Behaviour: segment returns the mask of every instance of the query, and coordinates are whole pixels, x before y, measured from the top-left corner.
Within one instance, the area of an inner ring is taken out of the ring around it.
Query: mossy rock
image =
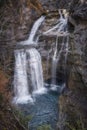
[[[39,130],[52,130],[51,126],[47,124],[40,126],[36,129]]]

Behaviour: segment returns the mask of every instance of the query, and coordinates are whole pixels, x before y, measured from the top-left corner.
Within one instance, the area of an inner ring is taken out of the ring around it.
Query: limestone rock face
[[[63,9],[68,9],[70,5],[71,1],[72,0],[57,0],[57,6],[60,10],[60,8]]]
[[[57,0],[39,0],[41,3],[44,9],[47,10],[52,11],[57,10]]]
[[[0,62],[1,62],[0,66],[5,69],[3,70],[10,75],[11,75],[13,71],[12,67],[14,66],[14,62],[13,53],[17,42],[28,38],[29,33],[33,24],[36,19],[44,13],[49,11],[52,12],[58,9],[59,8],[68,8],[70,13],[69,22],[73,24],[74,28],[74,32],[72,35],[71,33],[70,51],[68,57],[67,72],[68,70],[68,78],[67,89],[60,97],[59,105],[60,109],[58,127],[59,130],[71,130],[71,128],[81,130],[87,129],[87,0],[72,0],[72,3],[71,0],[22,0],[23,4],[18,3],[18,0],[13,1],[9,0],[13,2],[8,5],[8,3],[3,3],[3,7],[0,6],[1,7],[0,12]],[[46,58],[48,55],[49,49],[53,48],[55,40],[55,38],[51,38],[49,38],[45,36],[40,39],[40,42],[45,41],[45,42],[41,44],[42,46],[38,49],[42,54],[44,62],[43,66],[46,68]],[[55,25],[57,21],[57,19],[55,23],[54,18],[52,14],[51,21],[52,19],[52,24],[50,27]],[[44,74],[46,78],[50,78],[50,73],[52,72],[48,72],[48,75]],[[51,60],[52,51],[50,54],[50,58]],[[49,20],[49,18],[47,22],[50,26]],[[44,72],[48,71],[45,68]],[[44,27],[48,30],[47,26]],[[43,31],[45,31],[44,28]],[[50,65],[49,68],[51,68]]]
[[[78,72],[81,74],[83,82],[84,82],[87,87],[87,78],[86,80],[87,74],[87,57],[86,59],[87,55],[87,34],[86,36],[87,32],[87,1],[85,0],[77,0],[75,1],[73,0],[70,7],[70,18],[71,16],[73,20],[74,20],[76,24],[75,24],[74,39],[74,53],[78,54],[77,55],[77,58],[75,62],[77,64],[78,61]]]
[[[70,21],[73,25],[74,26],[74,30],[73,37],[71,33],[70,51],[69,55],[68,56],[68,65],[67,65],[69,69],[68,87],[67,89],[60,98],[60,104],[59,102],[60,110],[58,126],[58,130],[71,130],[71,128],[77,130],[75,129],[82,130],[87,129],[87,91],[87,12],[87,4],[86,0],[73,0],[71,4],[70,11],[70,17],[72,20]],[[76,24],[73,24],[72,19],[74,22]]]
[[[29,33],[34,22],[38,17],[40,17],[43,12],[44,12],[42,7],[39,1],[38,0],[34,2],[32,1],[27,0],[17,1],[18,0],[12,1],[12,0],[10,1],[3,1],[3,3],[1,7],[0,8],[0,40],[0,59],[2,68],[8,73],[8,72],[12,71],[14,64],[14,50],[16,46],[18,41],[21,41],[27,39],[29,35]]]
[[[72,0],[70,8],[71,18],[72,16],[75,20],[79,21],[80,20],[87,20],[87,1],[85,0]]]
[[[65,9],[69,8],[69,6],[71,2],[71,0],[38,0],[40,1],[42,5],[45,10],[54,11],[60,9]]]

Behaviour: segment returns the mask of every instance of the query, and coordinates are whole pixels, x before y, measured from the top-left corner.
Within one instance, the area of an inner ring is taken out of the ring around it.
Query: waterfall
[[[43,90],[46,90],[44,89],[43,78],[43,73],[42,68],[41,57],[38,51],[34,48],[33,48],[31,49],[30,49],[26,51],[30,58],[28,60],[28,64],[30,68],[30,74],[32,85],[33,94],[34,93],[43,93]]]
[[[45,17],[43,16],[41,16],[34,24],[29,35],[29,38],[26,40],[19,43],[17,44],[23,45],[22,47],[27,45],[32,45],[32,46],[32,48],[28,48],[24,49],[25,48],[15,50],[15,62],[14,79],[14,96],[15,94],[14,101],[16,103],[26,103],[29,101],[33,102],[33,95],[38,93],[40,94],[46,92],[46,89],[44,88],[43,73],[41,59],[40,53],[33,47],[33,45],[36,45],[37,43],[38,38],[37,37],[35,41],[35,36],[42,22],[44,21]],[[61,57],[61,55],[65,48],[65,64],[67,60],[68,50],[68,44],[69,38],[67,28],[67,19],[66,15],[62,15],[62,13],[60,9],[59,12],[60,17],[58,21],[57,25],[54,26],[54,27],[43,33],[43,35],[45,35],[49,34],[54,31],[55,32],[57,32],[57,35],[55,44],[55,48],[52,48],[49,50],[47,60],[47,67],[48,69],[49,62],[50,53],[51,53],[53,49],[54,49],[54,52],[52,60],[52,78],[51,85],[56,87],[56,75],[57,67]],[[62,37],[62,40],[60,40],[59,41],[60,37]],[[48,70],[47,71],[47,76],[48,74]],[[61,41],[61,43],[59,42]],[[60,48],[59,46],[60,44]]]
[[[54,54],[52,60],[52,84],[56,84],[56,74],[57,64],[57,60],[59,60],[59,58],[57,58],[57,48],[58,40],[58,36],[57,36],[55,49]]]
[[[67,61],[67,58],[69,50],[69,36],[67,36],[66,42],[65,46],[66,44],[65,49],[66,49],[65,52],[66,52],[65,55],[65,65]]]
[[[22,41],[18,44],[23,45],[28,45],[35,44],[33,45],[37,44],[37,41],[34,41],[34,36],[35,38],[36,33],[38,30],[42,22],[44,21],[45,17],[46,16],[41,16],[34,24],[32,28],[29,36],[27,40],[23,41]]]
[[[19,103],[23,103],[29,101],[27,100],[31,100],[31,97],[28,90],[28,86],[27,73],[26,58],[26,54],[23,49],[21,50],[16,50],[15,53],[15,62],[16,60],[15,64],[15,68],[14,81],[14,91],[15,95],[14,102]]]
[[[63,16],[60,10],[59,9],[59,13],[60,17],[58,21],[57,25],[54,26],[54,27],[43,33],[43,35],[45,35],[53,31],[56,31],[57,29],[57,34],[59,34],[59,35],[67,31],[64,30],[66,30],[67,22],[67,13],[64,18]]]
[[[56,73],[57,67],[61,57],[61,55],[65,48],[65,65],[66,63],[68,51],[68,46],[69,38],[67,28],[67,18],[65,14],[65,17],[63,16],[60,10],[59,9],[60,18],[57,25],[51,29],[44,33],[46,34],[56,29],[57,29],[58,34],[57,35],[55,48],[54,53],[52,60],[52,77],[51,86],[55,85],[56,83],[56,77],[57,79]],[[58,41],[59,42],[58,40],[61,36],[62,38],[60,45],[61,45],[60,49],[58,49],[58,43],[59,45]]]
[[[35,23],[31,31],[29,38],[29,42],[33,42],[34,41],[34,37],[39,27],[44,20],[46,18],[43,16],[41,16]]]
[[[48,77],[49,71],[49,65],[50,55],[52,51],[52,45],[51,47],[48,51],[47,56],[47,62],[46,66],[47,70],[46,74]]]
[[[43,83],[43,74],[41,61],[41,57],[39,53],[35,48],[30,48],[32,49],[23,49],[15,50],[15,62],[14,79],[14,94],[15,96],[13,102],[18,103],[27,103],[29,101],[33,102],[32,95],[34,93],[41,93],[45,92],[44,86]],[[17,44],[24,45],[36,44],[36,41],[35,43],[34,38],[39,27],[44,20],[46,18],[43,16],[41,16],[34,24],[31,30],[28,40],[24,41],[23,41]]]

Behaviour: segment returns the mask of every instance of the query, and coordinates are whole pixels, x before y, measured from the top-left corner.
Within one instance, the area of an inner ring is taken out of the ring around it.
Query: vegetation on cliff
[[[69,18],[69,22],[74,25],[73,39],[71,36],[70,51],[68,57],[67,71],[69,72],[68,77],[67,89],[60,97],[60,103],[59,101],[60,109],[58,128],[60,130],[87,130],[87,77],[87,1],[85,0],[71,0],[73,1],[67,0],[62,0],[58,0],[54,1],[50,0],[50,2],[55,3],[56,6],[50,5],[49,0],[46,1],[42,0],[0,0],[0,129],[3,130],[24,130],[26,129],[22,123],[23,122],[25,122],[25,125],[27,120],[22,118],[21,114],[20,113],[18,117],[16,117],[16,113],[14,113],[12,109],[13,109],[9,102],[11,98],[12,94],[11,90],[11,86],[13,78],[14,58],[13,59],[14,48],[16,48],[16,42],[25,39],[28,37],[28,33],[35,19],[45,12],[45,9],[53,11],[56,8],[68,8],[70,14]],[[37,129],[49,129],[49,126],[41,126]]]
[[[16,29],[18,29],[19,25],[21,28],[19,34],[23,26],[24,20],[28,22],[27,23],[26,25],[26,29],[29,23],[30,27],[32,23],[33,20],[34,22],[34,18],[33,16],[31,22],[29,22],[29,17],[31,17],[31,15],[32,11],[37,13],[39,16],[43,11],[43,9],[39,1],[35,1],[25,0],[27,1],[21,0],[14,0],[16,1],[10,0],[0,0],[0,129],[3,130],[23,130],[27,129],[26,125],[27,119],[31,118],[29,116],[26,120],[26,118],[18,112],[17,113],[13,112],[16,110],[11,106],[10,102],[12,97],[12,91],[11,93],[12,87],[11,89],[12,85],[13,77],[12,78],[13,72],[14,63],[13,52],[15,45],[16,47],[17,38],[20,37],[15,35],[18,34]],[[23,14],[24,9],[26,9],[28,13],[26,17],[27,21],[26,19],[24,18],[26,11]],[[25,33],[25,31],[22,31],[22,33]],[[29,31],[27,29],[25,30]],[[28,20],[27,18],[28,16]]]

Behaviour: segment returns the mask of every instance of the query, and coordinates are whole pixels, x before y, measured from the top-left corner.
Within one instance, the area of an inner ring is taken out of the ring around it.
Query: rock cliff
[[[84,0],[73,0],[70,7],[70,17],[69,19],[71,23],[72,23],[74,27],[74,31],[71,35],[70,50],[70,52],[68,56],[68,63],[67,65],[69,69],[69,73],[67,90],[64,92],[62,96],[60,96],[60,104],[59,102],[60,110],[58,128],[60,130],[74,130],[72,129],[79,130],[86,130],[87,128],[87,90],[87,18],[87,2]]]
[[[12,73],[14,64],[13,51],[16,46],[16,43],[21,40],[27,39],[29,34],[28,33],[30,30],[36,18],[38,18],[41,14],[49,12],[53,12],[59,8],[68,8],[68,9],[70,13],[69,19],[69,23],[74,27],[74,31],[70,36],[70,49],[68,57],[67,68],[68,75],[67,88],[64,92],[60,97],[59,105],[60,111],[59,115],[58,128],[60,130],[74,130],[72,129],[79,130],[86,130],[87,128],[87,1],[85,0],[72,0],[72,2],[69,0],[59,0],[40,0],[36,1],[32,0],[22,0],[23,4],[19,0],[19,3],[17,0],[13,1],[11,0],[10,2],[7,0],[7,2],[4,0],[4,1],[0,10],[0,62],[0,66],[10,77],[11,78]],[[48,44],[49,45],[44,44],[45,48],[49,48],[50,40],[52,43],[55,39],[51,39],[48,41],[48,38],[45,37]]]

